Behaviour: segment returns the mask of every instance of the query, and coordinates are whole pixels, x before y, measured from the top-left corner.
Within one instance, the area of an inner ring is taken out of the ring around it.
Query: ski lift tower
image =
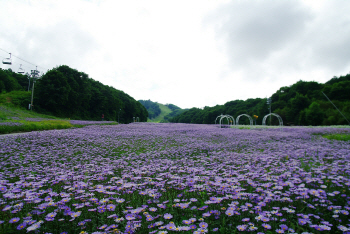
[[[32,110],[33,108],[32,109],[33,103],[34,87],[34,85],[36,81],[36,79],[40,78],[39,77],[39,73],[41,73],[37,70],[37,66],[35,70],[31,70],[31,75],[33,79],[32,91],[31,100],[31,104],[29,105],[29,109]]]

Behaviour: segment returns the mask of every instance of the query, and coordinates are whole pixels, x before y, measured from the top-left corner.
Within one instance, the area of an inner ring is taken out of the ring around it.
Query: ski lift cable
[[[30,62],[19,57],[15,55],[14,56],[11,52],[11,55],[13,57],[15,57],[25,62],[34,66],[36,66],[40,68],[43,68],[45,70],[49,70],[41,66],[39,66]],[[10,53],[5,50],[1,48],[0,49],[1,50],[9,54],[10,54]]]
[[[331,103],[338,111],[344,118],[349,124],[350,126],[350,122],[349,121],[343,114],[335,105],[334,103],[333,105],[333,103],[324,92],[321,91],[328,100],[330,103],[331,101]]]

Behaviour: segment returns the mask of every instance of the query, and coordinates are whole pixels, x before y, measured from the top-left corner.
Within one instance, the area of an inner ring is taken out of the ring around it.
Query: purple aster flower
[[[121,198],[117,198],[116,201],[118,203],[122,203],[126,200],[122,198]]]
[[[280,224],[282,225],[279,225],[281,229],[286,231],[287,229],[288,231],[288,226],[284,224]]]
[[[2,210],[2,211],[6,211],[11,209],[13,207],[9,205],[6,205]]]
[[[276,232],[279,233],[284,233],[284,230],[282,229],[276,229]]]
[[[234,215],[234,211],[230,209],[227,209],[225,212],[226,215],[229,216],[233,216]]]
[[[134,220],[135,219],[135,215],[134,214],[130,214],[130,213],[126,215],[125,218],[125,219],[131,221],[129,220]]]
[[[191,226],[190,224],[190,229],[196,229],[198,227],[194,224],[192,224]]]
[[[207,217],[211,216],[211,213],[207,212],[202,214],[203,217]]]
[[[81,215],[81,211],[77,211],[79,212],[75,212],[71,213],[71,217],[74,218],[79,217]]]
[[[5,186],[0,186],[0,191],[2,192],[6,192],[7,191],[7,187]]]
[[[164,222],[163,221],[159,221],[155,223],[156,226],[160,226],[163,225]]]
[[[174,223],[170,223],[166,225],[166,227],[165,225],[166,229],[171,230],[175,230],[176,228],[176,227]]]
[[[107,228],[108,226],[109,225],[105,224],[103,225],[97,229],[101,229],[99,230]]]
[[[106,230],[115,229],[119,226],[117,224],[113,224],[109,226],[106,228]]]
[[[166,205],[164,204],[157,204],[157,205],[159,208],[166,209]]]
[[[28,223],[24,222],[23,223],[18,225],[17,228],[17,230],[21,230],[27,226],[27,224]]]
[[[78,224],[78,226],[82,226],[85,225],[86,222],[84,221],[80,221]]]
[[[15,223],[19,221],[21,219],[18,217],[14,217],[16,218],[12,218],[9,222],[10,223]]]
[[[247,225],[238,225],[237,228],[239,231],[244,231],[247,227]]]
[[[114,211],[116,207],[116,205],[112,204],[108,204],[107,206],[107,210],[110,211]]]
[[[185,224],[191,224],[191,221],[187,220],[183,220],[182,223]]]
[[[208,226],[209,225],[205,222],[200,222],[199,225],[200,228],[207,228]]]
[[[48,218],[53,218],[58,214],[56,212],[52,212],[48,214],[45,216]]]
[[[308,220],[304,219],[300,219],[299,217],[298,222],[299,225],[304,225],[308,223]]]
[[[267,224],[268,223],[263,223],[262,226],[263,227],[266,229],[271,229],[271,225]]]
[[[167,213],[165,214],[164,215],[164,219],[170,219],[174,217],[170,214],[168,213]]]

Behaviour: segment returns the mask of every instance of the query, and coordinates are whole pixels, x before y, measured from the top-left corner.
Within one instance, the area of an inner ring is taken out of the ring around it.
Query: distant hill
[[[139,117],[139,121],[143,122],[147,121],[148,114],[146,109],[132,97],[122,91],[103,84],[89,77],[86,73],[80,72],[65,65],[51,69],[35,82],[35,87],[33,108],[36,112],[63,118],[86,120],[100,120],[104,115],[104,120],[115,121],[122,123],[129,123],[133,121],[134,117]],[[6,70],[0,69],[0,93],[7,93],[6,98],[12,99],[11,103],[22,108],[27,108],[31,100],[31,87],[33,87],[33,79],[31,78],[29,83],[27,75],[18,74],[9,69]]]
[[[271,96],[271,107],[272,113],[278,114],[282,119],[284,125],[348,125],[350,120],[350,74],[338,77],[334,77],[324,84],[313,81],[299,81],[292,85],[287,87],[282,87]],[[254,98],[256,99],[238,100],[229,101],[223,105],[217,105],[213,107],[205,107],[204,109],[192,108],[170,119],[169,122],[182,123],[214,124],[216,117],[222,114],[227,114],[232,116],[236,119],[240,114],[247,114],[251,116],[258,115],[257,124],[262,124],[263,117],[270,113],[266,98]],[[341,114],[327,99],[323,94],[324,92],[334,104],[343,113]],[[248,118],[240,118],[239,124],[249,124]],[[274,116],[271,120],[273,125],[278,125],[278,119]],[[269,124],[270,118],[267,123]]]
[[[163,104],[151,101],[152,100],[139,100],[139,101],[147,110],[149,114],[148,119],[149,122],[169,122],[170,119],[189,109],[182,109],[179,107],[173,104]]]

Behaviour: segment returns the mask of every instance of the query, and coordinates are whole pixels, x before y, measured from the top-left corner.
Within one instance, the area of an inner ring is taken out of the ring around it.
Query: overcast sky
[[[0,64],[1,68],[17,71],[20,64],[27,71],[35,69],[33,65],[38,65],[38,70],[45,72],[60,65],[65,65],[83,72],[102,83],[123,91],[136,99],[150,100],[165,104],[171,103],[183,108],[212,106],[236,99],[261,98],[269,97],[282,86],[289,86],[300,80],[323,83],[335,76],[347,75],[350,71],[350,1],[340,0],[292,0],[240,0],[233,1],[213,0],[26,0],[1,0],[0,19],[0,60],[9,56],[8,51],[14,55],[11,66]]]

